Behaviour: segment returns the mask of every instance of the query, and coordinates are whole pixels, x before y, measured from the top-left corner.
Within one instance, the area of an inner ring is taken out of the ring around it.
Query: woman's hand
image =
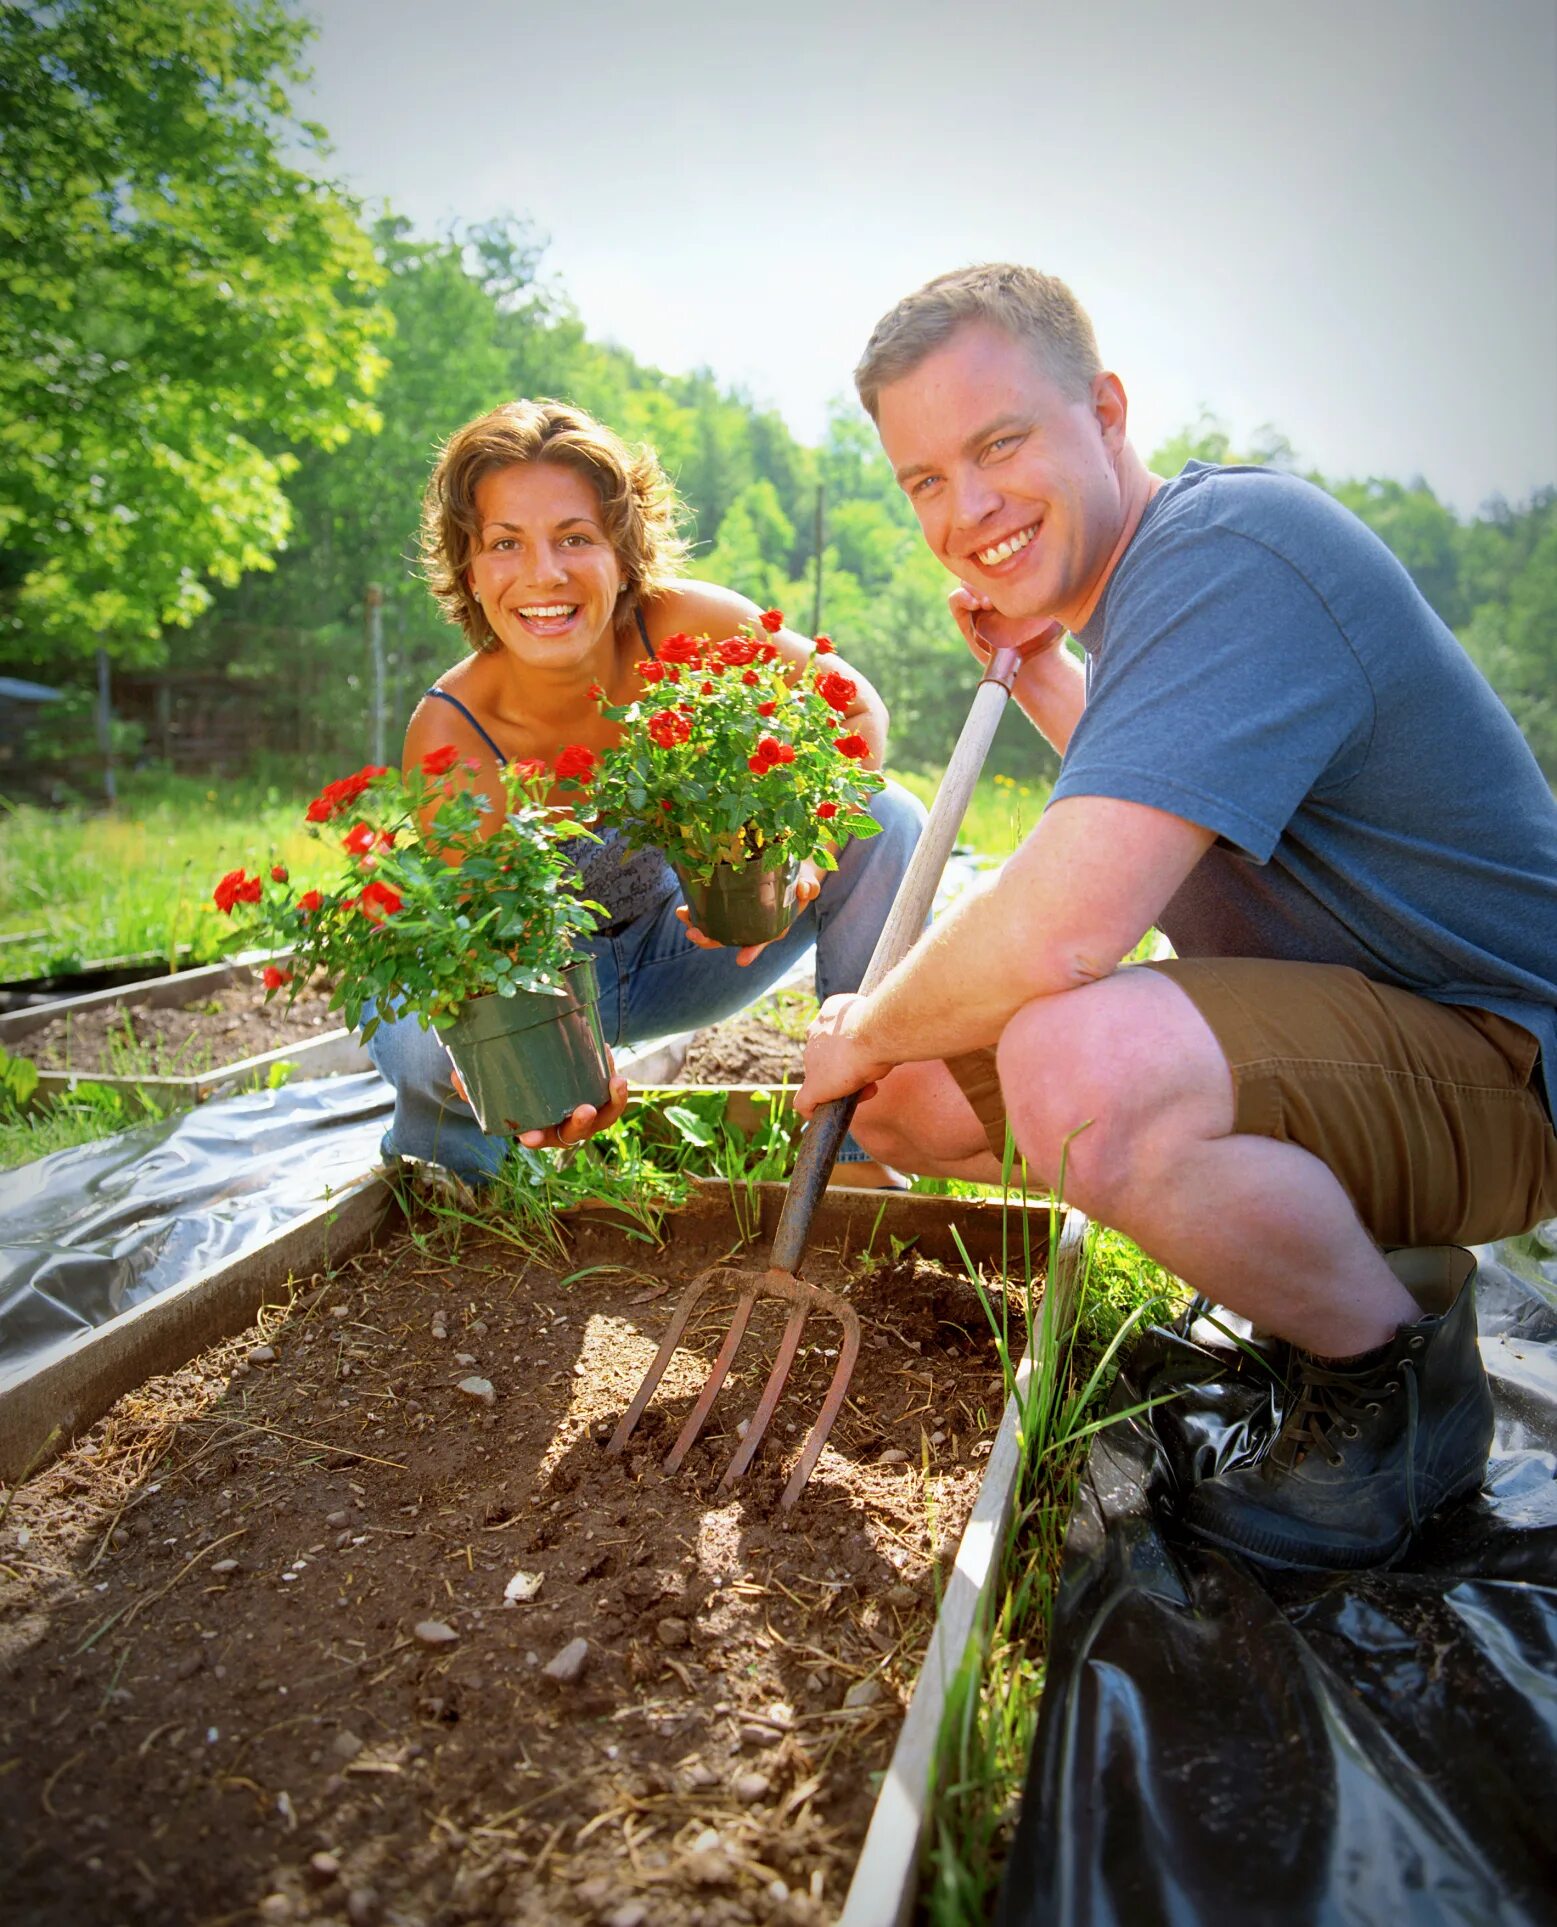
[[[798,865],[795,900],[797,915],[820,894],[822,874],[814,862],[807,858]],[[684,924],[688,938],[696,947],[707,949],[727,947],[707,936],[692,924],[687,906],[677,906],[675,914]],[[739,967],[749,966],[768,945],[763,943],[739,947],[736,960]]]
[[[623,1114],[629,1097],[629,1085],[625,1078],[616,1074],[613,1055],[608,1051],[607,1055],[611,1070],[609,1094],[606,1104],[600,1107],[581,1105],[558,1126],[519,1133],[517,1141],[531,1149],[568,1147],[577,1144],[618,1121]],[[469,1095],[458,1070],[451,1067],[452,1082],[458,1095],[468,1103]]]

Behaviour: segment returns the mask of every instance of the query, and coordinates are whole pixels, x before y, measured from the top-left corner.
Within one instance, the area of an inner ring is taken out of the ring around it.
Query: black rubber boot
[[[1205,1480],[1186,1498],[1183,1520],[1196,1537],[1267,1565],[1311,1569],[1349,1569],[1388,1564],[1404,1553],[1418,1527],[1439,1507],[1480,1487],[1492,1438],[1494,1407],[1476,1342],[1472,1255],[1457,1246],[1396,1251],[1387,1260],[1427,1315],[1399,1329],[1384,1354],[1359,1368],[1293,1350],[1293,1373],[1281,1426],[1258,1463]]]

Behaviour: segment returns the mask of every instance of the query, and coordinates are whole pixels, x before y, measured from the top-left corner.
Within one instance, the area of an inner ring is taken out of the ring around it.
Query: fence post
[[[103,760],[103,777],[106,802],[111,809],[117,803],[117,790],[112,739],[112,705],[110,664],[107,650],[99,646],[96,652],[97,683],[96,730],[98,744]]]
[[[386,667],[384,658],[382,613],[383,591],[378,584],[368,584],[365,597],[367,633],[372,662],[373,682],[373,763],[381,765],[386,763]]]
[[[825,484],[820,482],[817,488],[814,529],[814,596],[811,631],[813,637],[820,631],[822,620],[823,596],[823,551],[825,532],[824,516]]]

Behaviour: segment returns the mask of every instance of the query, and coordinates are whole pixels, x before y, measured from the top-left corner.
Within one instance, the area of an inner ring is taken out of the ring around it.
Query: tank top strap
[[[507,759],[503,751],[473,713],[459,698],[437,686],[433,686],[424,691],[427,697],[439,699],[449,704],[468,721],[494,754],[500,767],[506,765]]]
[[[656,653],[649,635],[641,606],[635,606],[634,613],[636,622],[640,636],[651,660],[657,660]]]

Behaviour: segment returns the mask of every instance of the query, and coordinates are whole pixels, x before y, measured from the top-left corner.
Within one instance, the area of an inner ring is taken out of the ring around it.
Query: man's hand
[[[850,1025],[864,1005],[859,993],[844,993],[827,998],[807,1031],[803,1083],[795,1098],[795,1109],[808,1119],[820,1104],[857,1093],[862,1100],[873,1096],[878,1082],[894,1065],[866,1054],[850,1034]]]
[[[518,1142],[532,1149],[565,1147],[577,1144],[618,1121],[624,1112],[629,1096],[628,1081],[615,1073],[614,1056],[607,1052],[611,1073],[608,1099],[604,1106],[581,1105],[558,1126],[518,1133]],[[457,1069],[451,1069],[452,1082],[459,1096],[469,1103],[468,1092]]]
[[[967,645],[981,665],[987,665],[995,648],[1012,647],[1021,650],[1025,663],[1060,646],[1065,633],[1061,623],[1029,617],[1007,617],[997,612],[991,599],[961,583],[948,593],[948,606]]]
[[[812,860],[802,860],[798,867],[796,887],[796,915],[819,895],[821,887],[821,873]],[[675,913],[685,926],[688,938],[697,948],[709,949],[728,947],[707,936],[691,924],[688,906],[680,905]],[[764,943],[739,947],[736,960],[739,967],[749,966],[767,947]]]

